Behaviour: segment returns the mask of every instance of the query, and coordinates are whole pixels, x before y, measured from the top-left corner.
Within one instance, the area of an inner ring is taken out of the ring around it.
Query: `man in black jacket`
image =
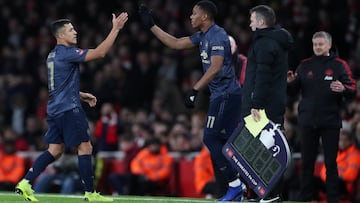
[[[246,75],[243,88],[242,111],[242,117],[252,115],[255,121],[260,119],[259,109],[264,109],[266,114],[269,119],[283,128],[284,116],[286,105],[286,95],[288,63],[288,52],[293,43],[293,39],[290,33],[284,29],[275,25],[276,18],[273,9],[264,5],[260,5],[250,9],[250,26],[253,32],[253,41],[248,53],[247,60]],[[268,202],[279,201],[280,197],[276,195],[280,193],[281,187],[275,187],[267,200],[262,200],[259,202]]]
[[[275,15],[273,10],[269,7],[264,5],[254,7],[250,11],[251,16],[250,19],[251,23],[250,26],[253,32],[253,41],[248,53],[248,57],[245,81],[243,89],[243,96],[242,113],[244,117],[251,114],[257,119],[259,116],[258,109],[264,109],[269,119],[278,124],[283,124],[286,104],[286,80],[288,68],[288,52],[293,43],[293,39],[289,32],[282,28],[275,27]]]
[[[352,76],[351,70],[346,62],[338,57],[337,53],[331,51],[332,43],[332,38],[330,34],[321,30],[313,35],[312,40],[314,55],[310,58],[304,59],[298,67],[295,74],[290,70],[288,74],[288,80],[289,84],[288,89],[290,95],[295,95],[301,90],[301,99],[298,109],[298,121],[301,131],[301,149],[302,157],[301,190],[299,200],[304,201],[311,201],[313,193],[313,178],[314,166],[317,156],[320,137],[322,142],[327,173],[326,183],[327,199],[328,203],[336,203],[339,201],[338,186],[338,175],[336,159],[337,155],[340,129],[342,126],[342,119],[340,114],[340,110],[344,99],[349,99],[354,97],[356,93],[356,83]]]

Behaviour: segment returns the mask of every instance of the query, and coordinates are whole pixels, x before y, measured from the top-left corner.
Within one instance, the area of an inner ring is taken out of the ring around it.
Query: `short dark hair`
[[[218,11],[216,5],[212,2],[208,0],[201,0],[203,1],[199,1],[196,5],[198,6],[210,16],[211,20],[214,20],[216,16]]]
[[[64,26],[65,24],[69,24],[72,22],[68,19],[60,19],[55,21],[54,21],[50,24],[50,28],[51,32],[52,33],[54,37],[56,37],[58,33],[58,30]]]
[[[250,14],[256,12],[257,19],[258,18],[259,18],[263,19],[265,23],[268,27],[272,27],[274,26],[276,22],[276,18],[274,10],[270,7],[266,5],[259,5],[257,6],[256,6],[251,9],[250,10]]]

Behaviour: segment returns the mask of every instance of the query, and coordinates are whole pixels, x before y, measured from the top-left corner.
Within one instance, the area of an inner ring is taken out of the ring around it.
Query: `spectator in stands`
[[[2,139],[2,143],[3,147],[0,151],[0,190],[12,191],[14,190],[17,183],[22,177],[25,171],[25,162],[24,158],[21,157],[16,154],[16,138],[12,137],[3,137]]]
[[[203,146],[203,141],[204,131],[204,127],[206,119],[206,112],[196,112],[191,115],[191,119],[190,120],[191,124],[190,131],[190,145],[191,151],[198,151],[202,150]]]
[[[11,103],[11,108],[7,109],[6,120],[10,122],[9,124],[12,128],[17,134],[21,135],[24,133],[25,129],[25,125],[26,117],[29,116],[32,109],[29,109],[30,101],[29,101],[24,93],[16,93],[14,92],[11,98],[10,105]],[[26,84],[21,83],[21,84],[17,85],[20,87],[14,87],[12,88],[14,89],[10,91],[16,91],[19,89],[24,89],[21,91],[25,92],[30,90],[25,89],[28,88]],[[23,79],[17,79],[17,77],[13,77],[14,83],[15,83],[20,80],[20,81]]]
[[[154,137],[156,137],[160,139],[162,144],[166,144],[167,145],[169,141],[169,129],[168,125],[164,122],[160,121],[155,121],[151,123],[151,129],[152,127]]]
[[[17,133],[11,128],[6,128],[3,133],[3,139],[6,140],[14,140],[15,144],[15,150],[18,151],[28,151],[30,148],[25,139]],[[3,143],[0,145],[0,149],[2,146],[3,148],[6,147],[5,143]]]
[[[182,70],[179,66],[178,62],[178,58],[172,50],[165,49],[162,55],[161,59],[161,63],[158,70],[156,78],[156,92],[159,96],[159,93],[165,102],[162,103],[162,108],[170,111],[171,114],[177,114],[184,111],[184,107],[181,101],[182,96],[178,84],[179,86],[180,80],[178,82],[179,74],[181,78],[181,70]]]
[[[87,118],[80,101],[86,102],[91,108],[96,105],[97,100],[94,95],[80,91],[80,63],[92,61],[102,58],[107,54],[114,43],[120,31],[124,26],[128,19],[128,15],[125,11],[118,15],[112,14],[112,27],[106,38],[94,49],[82,49],[77,47],[77,33],[71,21],[67,19],[60,19],[51,23],[51,31],[56,40],[56,45],[49,53],[46,62],[48,70],[48,81],[49,99],[47,109],[47,116],[48,130],[44,138],[49,145],[47,150],[42,153],[35,161],[33,165],[28,171],[25,176],[18,184],[15,189],[18,194],[22,196],[25,200],[34,201],[39,201],[33,194],[32,184],[35,180],[46,168],[50,164],[60,157],[66,148],[76,147],[78,155],[78,163],[81,180],[84,188],[84,199],[88,201],[113,201],[113,198],[105,197],[94,191],[94,174],[92,160],[93,149],[88,132],[89,126]]]
[[[151,112],[151,117],[153,117],[155,121],[156,120],[160,120],[160,121],[168,123],[173,122],[174,118],[174,114],[169,111],[170,107],[168,107],[169,100],[167,100],[166,96],[161,90],[157,90],[154,95],[154,97],[152,103]]]
[[[120,149],[125,155],[123,160],[122,160],[125,166],[123,173],[113,172],[110,173],[107,178],[109,183],[111,184],[114,190],[114,193],[116,193],[120,195],[129,195],[131,191],[132,192],[130,187],[132,179],[130,167],[131,164],[130,164],[133,159],[141,149],[137,144],[134,139],[134,137],[130,134],[123,134],[122,136],[121,134],[121,138],[119,141]]]
[[[160,139],[153,137],[146,140],[145,148],[138,152],[138,153],[131,162],[130,168],[133,175],[131,183],[132,185],[130,194],[141,195],[157,195],[159,194],[166,195],[166,194],[161,193],[168,188],[168,184],[169,180],[172,170],[173,163],[173,159],[168,152],[166,146],[162,145]]]
[[[135,53],[136,57],[136,61],[133,66],[129,71],[128,76],[127,74],[128,79],[124,87],[124,93],[123,99],[124,99],[123,103],[127,106],[134,109],[141,108],[148,110],[150,110],[154,92],[155,88],[155,85],[157,70],[158,67],[151,63],[150,56],[150,52],[146,50],[142,50]]]
[[[327,170],[326,186],[328,203],[339,202],[338,187],[338,175],[336,159],[338,148],[340,128],[342,127],[342,119],[340,116],[341,105],[344,98],[354,98],[356,91],[356,85],[349,67],[345,61],[339,58],[336,51],[331,50],[332,44],[332,38],[330,34],[323,31],[314,33],[312,40],[314,55],[310,58],[303,60],[298,67],[295,74],[291,71],[288,72],[288,82],[291,82],[288,86],[289,93],[296,95],[301,89],[301,98],[299,108],[298,120],[301,131],[301,150],[302,156],[301,191],[299,196],[299,200],[304,201],[311,201],[313,190],[313,181],[314,165],[316,160],[319,144],[319,140],[321,137],[324,153],[325,163]]]
[[[351,132],[342,129],[340,131],[339,144],[339,148],[336,161],[337,162],[339,178],[338,184],[339,194],[340,197],[350,197],[352,200],[352,195],[356,192],[354,187],[356,181],[359,176],[360,168],[360,152],[355,146],[354,142],[354,138]],[[325,188],[326,178],[326,168],[323,164],[320,173],[321,182],[317,191],[315,190],[317,193],[319,189],[326,193],[326,186]]]
[[[134,121],[130,128],[131,128],[131,133],[134,138],[135,143],[140,147],[143,147],[145,143],[146,140],[152,136],[152,130],[148,125],[143,123],[139,123],[136,121]]]
[[[35,116],[29,116],[26,120],[26,124],[25,131],[23,135],[23,136],[26,140],[26,142],[30,145],[30,149],[33,150],[38,151],[42,151],[46,149],[47,148],[47,144],[45,143],[43,139],[43,135],[45,131],[39,118]]]
[[[47,87],[40,87],[38,91],[39,96],[38,96],[36,104],[36,107],[34,107],[36,111],[36,117],[41,121],[43,121],[43,123],[47,123],[44,121],[46,120],[47,110],[46,111],[47,107],[48,95],[48,91]],[[47,70],[44,67],[45,71]],[[41,69],[42,71],[44,70],[42,69]]]
[[[191,146],[190,139],[191,139],[189,131],[187,127],[184,123],[180,122],[176,122],[178,123],[174,123],[169,133],[169,137],[168,142],[169,146],[169,150],[173,152],[190,152],[191,150]]]
[[[98,151],[117,151],[118,149],[118,135],[119,121],[118,116],[112,104],[108,103],[104,103],[101,107],[101,117],[96,123],[94,135],[95,135],[95,145]]]

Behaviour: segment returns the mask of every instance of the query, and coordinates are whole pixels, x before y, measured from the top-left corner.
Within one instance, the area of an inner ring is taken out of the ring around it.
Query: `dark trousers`
[[[239,107],[241,104],[241,95],[231,94],[225,94],[215,99],[210,102],[207,117],[203,140],[204,143],[209,149],[214,166],[219,168],[215,170],[220,170],[224,177],[227,182],[230,182],[234,180],[238,177],[238,173],[235,169],[222,153],[222,149],[226,142],[233,132],[235,128],[239,126],[241,119],[241,112]]]
[[[327,191],[326,184],[322,181],[320,177],[314,177],[314,189],[315,187],[314,193],[315,191],[314,198],[312,199],[317,200],[321,200],[319,196],[320,192],[327,193]],[[339,177],[337,184],[338,182],[339,196],[344,195],[344,196],[349,194],[349,192],[347,190],[345,181],[340,178]]]
[[[301,127],[301,151],[302,155],[301,160],[302,160],[301,183],[301,189],[300,193],[299,200],[304,201],[309,201],[312,199],[314,190],[314,177],[313,177],[315,162],[318,154],[319,144],[319,138],[321,138],[323,148],[325,165],[327,169],[326,172],[327,178],[326,182],[327,198],[329,203],[336,203],[339,201],[338,186],[338,175],[336,159],[337,157],[338,146],[340,129],[338,128],[315,128]]]
[[[226,194],[226,193],[228,189],[228,181],[219,167],[215,167],[214,165],[214,161],[212,160],[214,172],[215,177],[216,181],[217,188],[215,192],[216,195],[213,197],[218,198],[219,198]]]

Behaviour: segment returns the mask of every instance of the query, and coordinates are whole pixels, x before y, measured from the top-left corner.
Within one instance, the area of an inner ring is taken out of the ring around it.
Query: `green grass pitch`
[[[155,203],[205,203],[216,202],[216,200],[195,198],[171,197],[164,197],[136,196],[112,196],[114,199],[114,203],[140,203],[144,202]],[[50,194],[37,194],[35,195],[39,200],[39,202],[48,203],[84,203],[83,196],[79,195],[72,195]],[[18,194],[9,192],[0,192],[0,203],[25,203],[28,201],[23,200]],[[286,203],[296,203],[294,202],[283,202]]]

